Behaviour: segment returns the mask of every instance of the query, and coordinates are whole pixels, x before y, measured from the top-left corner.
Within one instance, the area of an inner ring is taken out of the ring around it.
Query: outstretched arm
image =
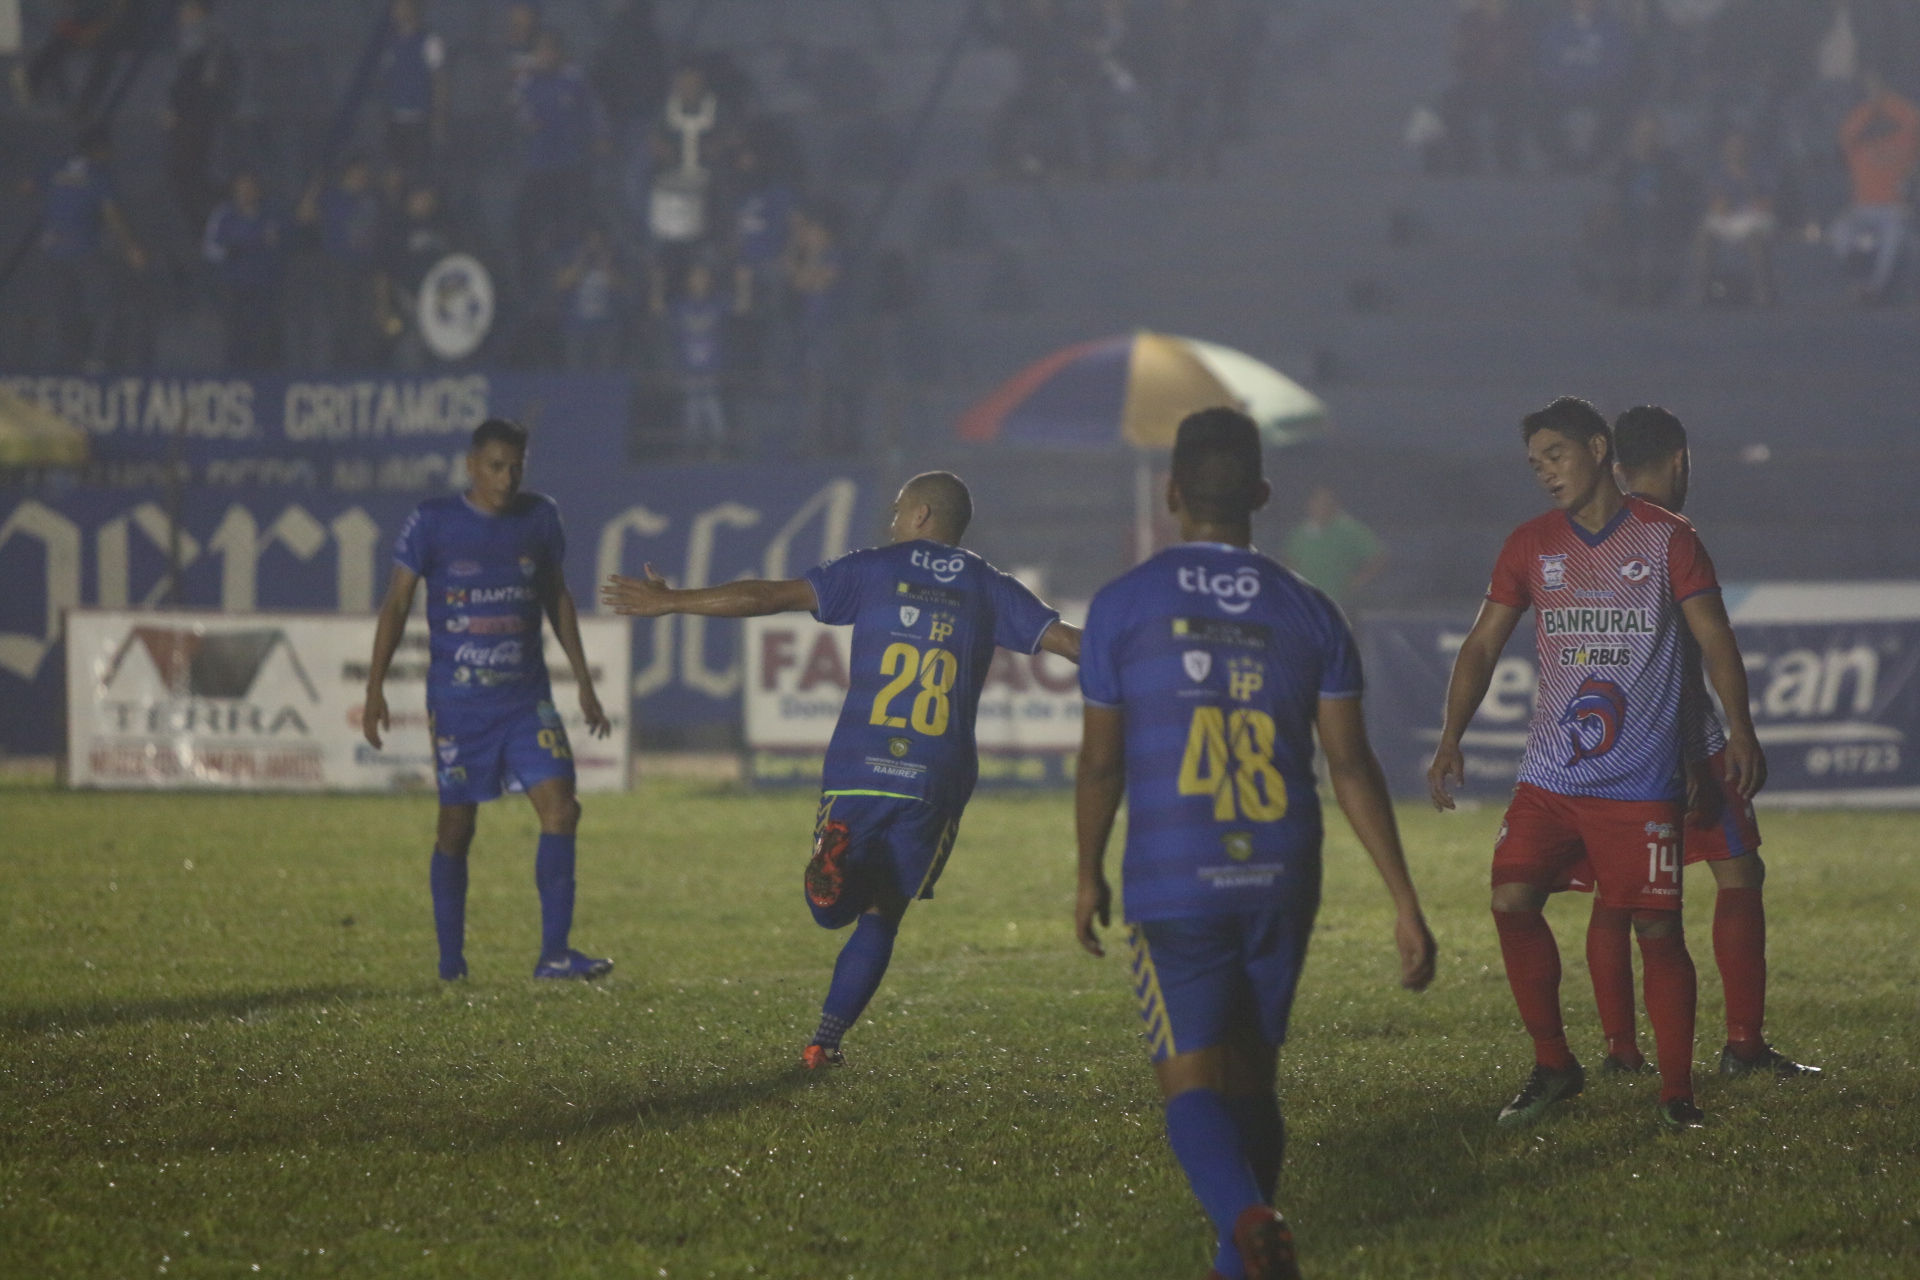
[[[1055,621],[1044,632],[1040,641],[1040,649],[1078,663],[1080,656],[1082,629],[1060,621]]]
[[[1436,809],[1450,810],[1455,807],[1448,780],[1457,785],[1464,783],[1464,760],[1459,741],[1487,693],[1502,649],[1519,621],[1522,610],[1488,600],[1483,603],[1473,627],[1458,653],[1450,678],[1446,698],[1445,719],[1436,751],[1428,772],[1429,791]]]
[[[1411,990],[1424,990],[1434,977],[1437,946],[1425,921],[1406,862],[1384,773],[1367,740],[1360,697],[1322,698],[1319,703],[1318,727],[1336,800],[1381,875],[1396,906],[1395,938],[1402,966],[1401,985]]]
[[[362,719],[363,733],[369,743],[377,749],[382,746],[382,731],[390,727],[390,717],[384,697],[384,681],[404,631],[419,577],[406,567],[396,564],[390,579],[389,590],[378,617]]]
[[[1742,797],[1749,800],[1766,784],[1767,766],[1751,717],[1746,669],[1721,596],[1716,591],[1693,595],[1681,603],[1682,612],[1690,631],[1702,650],[1704,665],[1725,712],[1728,732],[1727,775]]]
[[[794,611],[814,612],[819,604],[812,584],[804,578],[781,580],[741,580],[706,588],[674,589],[648,563],[643,579],[612,575],[602,587],[602,600],[617,614],[640,617],[656,617],[668,614],[693,614],[712,617],[755,617]]]
[[[1078,853],[1078,885],[1075,918],[1075,937],[1096,958],[1105,954],[1094,925],[1110,925],[1111,888],[1104,874],[1105,853],[1124,790],[1124,715],[1120,708],[1087,704],[1083,708],[1083,739],[1076,769],[1075,806]]]

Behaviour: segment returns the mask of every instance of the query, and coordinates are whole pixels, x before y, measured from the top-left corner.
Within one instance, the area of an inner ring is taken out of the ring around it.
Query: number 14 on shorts
[[[1646,845],[1649,859],[1647,878],[1649,884],[1657,882],[1663,873],[1669,875],[1676,885],[1680,882],[1682,866],[1679,847],[1676,843],[1649,840]]]

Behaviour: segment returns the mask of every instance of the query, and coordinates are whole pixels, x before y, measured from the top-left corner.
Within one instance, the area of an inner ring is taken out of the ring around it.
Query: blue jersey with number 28
[[[1321,697],[1359,697],[1363,676],[1348,623],[1327,596],[1257,551],[1220,544],[1195,543],[1170,547],[1103,588],[1091,602],[1082,644],[1081,687],[1086,702],[1123,711],[1129,822],[1122,883],[1126,919],[1140,921],[1275,908],[1317,891],[1322,824],[1313,771],[1313,730]]]
[[[1058,615],[1020,583],[969,551],[923,539],[849,553],[807,573],[817,598],[816,616],[822,623],[853,626],[848,694],[829,747],[822,786],[827,794],[879,795],[924,800],[949,809],[964,806],[976,782],[975,713],[996,645],[1031,655]]]

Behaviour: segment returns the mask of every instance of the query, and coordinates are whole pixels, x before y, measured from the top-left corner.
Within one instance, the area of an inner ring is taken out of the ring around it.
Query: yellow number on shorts
[[[957,681],[958,659],[948,651],[934,647],[924,653],[920,667],[921,692],[917,695],[912,706],[911,723],[915,730],[928,736],[941,736],[950,720],[950,701],[947,695]]]
[[[1218,821],[1234,821],[1238,815],[1254,821],[1276,821],[1284,817],[1288,807],[1285,781],[1271,760],[1276,730],[1271,716],[1259,710],[1237,709],[1228,718],[1218,706],[1195,707],[1178,778],[1179,795],[1210,795],[1213,799],[1213,817]]]
[[[908,724],[906,718],[890,715],[890,702],[914,680],[920,665],[920,653],[913,645],[895,642],[885,650],[880,665],[880,674],[893,677],[874,697],[869,724],[892,728],[904,728]]]

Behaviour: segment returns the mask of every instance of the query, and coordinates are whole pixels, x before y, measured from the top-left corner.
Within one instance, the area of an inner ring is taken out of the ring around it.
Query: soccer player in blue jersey
[[[817,923],[830,930],[856,925],[839,956],[816,1033],[802,1054],[808,1068],[843,1064],[841,1040],[877,990],[890,961],[900,920],[913,899],[932,897],[976,780],[975,714],[996,645],[1029,655],[1041,649],[1077,661],[1080,633],[1013,578],[957,545],[972,517],[967,487],[949,472],[928,472],[908,481],[894,501],[888,546],[849,553],[788,581],[743,580],[703,589],[674,590],[649,567],[644,580],[614,576],[602,594],[618,613],[647,617],[676,613],[738,618],[807,610],[827,625],[853,625],[849,690],[827,753],[813,851],[804,876],[804,893]]]
[[[1108,924],[1111,896],[1104,870],[1106,848],[1123,792],[1129,805],[1122,876],[1135,986],[1174,1152],[1217,1232],[1216,1277],[1272,1280],[1299,1275],[1290,1228],[1272,1205],[1284,1147],[1284,1126],[1274,1086],[1275,1069],[1319,900],[1323,826],[1312,764],[1317,728],[1335,797],[1393,896],[1402,986],[1421,991],[1434,977],[1436,947],[1409,877],[1384,777],[1364,732],[1359,655],[1345,619],[1326,595],[1251,547],[1251,515],[1269,498],[1255,423],[1237,410],[1213,409],[1191,415],[1179,425],[1167,497],[1184,539],[1103,588],[1092,600],[1083,641],[1084,733],[1076,789],[1079,878],[1075,933],[1089,953],[1105,954],[1094,924]]]
[[[576,608],[562,577],[565,539],[557,506],[548,496],[522,492],[528,433],[516,423],[494,418],[475,429],[466,463],[471,486],[466,492],[428,500],[411,512],[398,537],[389,591],[379,616],[363,713],[363,732],[376,749],[391,721],[382,688],[422,578],[428,583],[427,616],[431,631],[427,694],[430,730],[437,759],[440,809],[430,877],[442,979],[463,978],[467,861],[479,803],[498,797],[512,782],[524,788],[541,822],[534,872],[542,910],[542,944],[534,978],[596,978],[612,970],[612,961],[587,957],[569,944],[575,894],[575,835],[580,814],[569,737],[553,701],[543,649],[542,616],[549,618],[578,685],[580,705],[590,732],[605,738],[612,728],[596,696],[580,639]]]

